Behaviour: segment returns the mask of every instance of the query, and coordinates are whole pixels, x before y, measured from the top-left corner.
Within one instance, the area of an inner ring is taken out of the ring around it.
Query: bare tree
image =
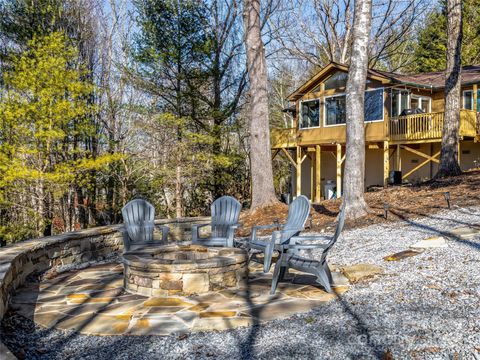
[[[290,9],[284,10],[285,18],[283,22],[284,36],[279,40],[285,53],[293,57],[307,62],[315,66],[323,66],[330,61],[347,64],[350,59],[350,50],[352,42],[353,10],[354,0],[296,0]],[[403,46],[414,30],[416,22],[419,18],[431,4],[426,0],[410,0],[406,1],[388,0],[373,0],[372,7],[372,39],[370,43],[369,62],[370,67],[381,67],[390,70],[397,70],[409,63],[408,59],[400,63],[391,61],[392,56],[405,58],[412,55],[408,48]],[[292,12],[296,13],[296,16],[291,16]]]
[[[252,189],[252,198],[251,209],[253,210],[276,202],[273,180],[273,174],[270,147],[267,74],[265,52],[264,45],[261,36],[260,5],[260,0],[246,0],[244,6],[244,13],[245,41],[247,56],[247,67],[250,84],[250,105],[251,109],[250,130],[250,154]]]
[[[364,95],[368,66],[368,48],[372,17],[372,0],[356,0],[354,16],[352,53],[349,70],[346,91],[346,150],[344,184],[343,205],[345,208],[347,218],[352,220],[366,215],[368,212],[368,208],[364,198],[365,149],[364,104]]]
[[[445,84],[445,111],[444,124],[442,134],[442,139],[439,169],[435,177],[456,176],[462,172],[458,163],[459,128],[460,124],[460,101],[461,79],[461,54],[462,32],[462,7],[461,0],[447,0],[447,42]]]

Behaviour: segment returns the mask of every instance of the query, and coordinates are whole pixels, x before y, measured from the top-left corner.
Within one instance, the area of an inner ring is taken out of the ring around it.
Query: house
[[[366,148],[365,183],[367,187],[375,185],[387,186],[392,171],[396,171],[397,179],[406,182],[417,182],[431,178],[436,172],[438,167],[444,114],[444,72],[436,72],[405,75],[369,69],[365,94],[365,126]],[[292,164],[292,195],[304,194],[317,203],[325,196],[324,186],[333,183],[339,196],[341,192],[346,137],[345,116],[345,91],[349,67],[335,63],[330,63],[291,94],[288,98],[292,105],[287,110],[293,114],[293,128],[272,129],[271,140],[273,155],[283,154]],[[480,157],[479,130],[477,112],[480,108],[480,66],[465,66],[462,70],[461,111],[459,160],[462,170],[476,167]]]

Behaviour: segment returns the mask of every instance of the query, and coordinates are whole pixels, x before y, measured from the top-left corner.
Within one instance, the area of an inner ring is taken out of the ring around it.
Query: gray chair
[[[275,266],[272,281],[271,290],[271,294],[275,293],[278,282],[282,280],[289,268],[314,275],[317,277],[316,281],[327,291],[331,293],[332,276],[326,259],[328,252],[335,243],[343,230],[345,219],[345,213],[343,205],[338,218],[336,230],[332,238],[320,235],[314,236],[296,236],[291,238],[289,244],[279,244],[276,248],[280,253],[280,257]],[[302,250],[312,250],[317,249],[321,250],[317,260],[303,257],[298,253]],[[311,243],[304,243],[306,241]]]
[[[197,224],[192,226],[192,243],[207,246],[211,246],[234,247],[234,235],[235,231],[240,225],[238,222],[242,205],[234,198],[229,196],[222,196],[214,201],[211,207],[211,224]],[[211,236],[207,237],[201,237],[199,233],[199,229],[206,226],[211,226]]]
[[[250,254],[250,260],[256,260],[254,256],[253,256],[255,252],[263,252],[264,256],[263,265],[264,263],[264,272],[267,273],[271,266],[274,249],[276,244],[287,244],[292,237],[298,235],[304,228],[305,224],[310,212],[310,203],[307,197],[301,195],[296,198],[289,206],[287,219],[285,224],[276,224],[257,226],[253,227],[250,239],[247,244],[247,249]],[[277,228],[277,230],[273,231],[271,238],[267,239],[259,239],[257,236],[257,230]]]
[[[156,225],[162,232],[162,242],[155,241],[153,237],[154,227],[155,209],[150,203],[142,199],[135,199],[125,205],[122,210],[122,214],[125,226],[124,231],[124,251],[137,250],[141,249],[142,247],[161,244],[167,242],[169,230],[168,226]]]

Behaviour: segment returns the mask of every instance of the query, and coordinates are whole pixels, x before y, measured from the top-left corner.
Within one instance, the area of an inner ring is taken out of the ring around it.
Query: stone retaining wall
[[[22,284],[29,275],[43,272],[55,266],[72,264],[77,265],[90,261],[98,261],[123,250],[122,225],[114,225],[112,226],[98,227],[75,232],[25,241],[0,248],[0,320],[2,319],[7,309],[10,296]],[[160,220],[155,223],[164,224],[174,229],[179,228],[185,232],[188,224],[204,222],[209,218],[184,218],[173,220]],[[172,231],[172,240],[178,240],[182,233],[178,231]]]

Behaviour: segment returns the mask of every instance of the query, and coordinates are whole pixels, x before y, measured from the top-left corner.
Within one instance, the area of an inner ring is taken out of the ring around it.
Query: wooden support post
[[[336,159],[336,185],[337,191],[336,189],[337,194],[337,198],[341,197],[342,193],[342,173],[341,169],[342,163],[342,148],[341,144],[337,144]]]
[[[461,169],[461,141],[459,138],[458,143],[458,151],[457,149],[458,155],[458,164]]]
[[[397,144],[396,159],[396,163],[397,171],[401,171],[402,170],[401,153],[401,148],[400,144]]]
[[[433,177],[433,162],[431,162],[429,163],[430,171],[430,179],[434,178]],[[433,154],[433,143],[430,143],[430,156],[434,155]]]
[[[477,112],[479,111],[478,106],[478,88],[477,84],[474,84],[473,87],[473,98],[474,102],[473,105],[473,109],[476,113]]]
[[[321,199],[321,147],[320,145],[316,145],[316,153],[315,157],[316,163],[315,170],[316,168],[315,181],[315,203],[320,203]]]
[[[314,193],[315,185],[314,181],[315,171],[314,167],[315,165],[314,157],[311,153],[311,155],[309,155],[310,165],[310,199],[313,204],[314,200]]]
[[[301,180],[302,182],[301,173],[302,160],[301,155],[301,147],[299,146],[297,146],[296,151],[296,196],[300,196],[301,194]]]
[[[383,183],[384,187],[387,187],[389,178],[390,166],[389,146],[389,142],[388,141],[384,141],[383,145],[384,171],[384,179]]]

